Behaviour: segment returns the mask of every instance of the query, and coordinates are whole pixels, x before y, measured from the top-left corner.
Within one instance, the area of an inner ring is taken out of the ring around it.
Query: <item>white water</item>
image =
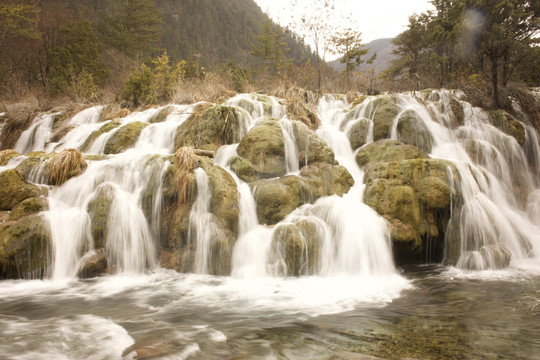
[[[47,113],[38,115],[33,121],[29,128],[22,133],[14,147],[15,150],[22,154],[30,153],[30,152],[43,150],[45,145],[50,139],[55,117],[62,113]]]

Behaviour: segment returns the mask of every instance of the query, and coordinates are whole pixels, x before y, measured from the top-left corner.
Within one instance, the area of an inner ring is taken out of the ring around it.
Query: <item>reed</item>
[[[175,153],[176,177],[177,192],[179,204],[185,204],[193,199],[194,191],[189,175],[197,166],[197,161],[195,151],[192,147],[180,147]]]
[[[49,178],[49,183],[53,185],[60,185],[72,177],[80,175],[87,167],[87,163],[83,158],[82,153],[75,149],[65,149],[52,157],[48,164]]]

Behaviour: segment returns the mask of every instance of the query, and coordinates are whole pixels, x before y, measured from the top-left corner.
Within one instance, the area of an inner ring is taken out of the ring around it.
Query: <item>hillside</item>
[[[377,74],[387,69],[390,63],[395,57],[392,53],[396,46],[391,43],[392,39],[386,38],[380,39],[374,40],[366,44],[364,47],[370,49],[369,53],[365,56],[365,60],[369,58],[376,52],[377,56],[375,60],[372,64],[368,65],[364,64],[358,68],[363,71],[370,69],[375,69],[375,73]],[[329,64],[336,70],[340,71],[344,69],[344,65],[340,63],[338,59]]]

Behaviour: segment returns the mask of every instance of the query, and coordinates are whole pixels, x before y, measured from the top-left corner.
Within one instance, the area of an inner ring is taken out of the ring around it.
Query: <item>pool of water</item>
[[[540,276],[525,271],[515,270],[467,273],[439,266],[420,266],[405,269],[401,276],[385,280],[343,277],[288,279],[243,279],[181,274],[163,270],[144,275],[118,275],[89,280],[43,281],[0,281],[0,354],[7,359],[133,359],[137,358],[182,359],[537,359],[540,353]]]

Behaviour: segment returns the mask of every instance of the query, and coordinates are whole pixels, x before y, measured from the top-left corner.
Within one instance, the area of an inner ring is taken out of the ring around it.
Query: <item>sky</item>
[[[409,16],[415,13],[419,14],[426,11],[432,7],[429,0],[335,0],[336,8],[342,10],[346,16],[351,16],[354,22],[354,29],[362,33],[362,42],[367,43],[378,38],[391,38],[406,30]],[[290,0],[254,0],[264,12],[268,13],[273,20],[285,27],[291,16]],[[314,0],[299,0],[299,2],[308,3]]]

